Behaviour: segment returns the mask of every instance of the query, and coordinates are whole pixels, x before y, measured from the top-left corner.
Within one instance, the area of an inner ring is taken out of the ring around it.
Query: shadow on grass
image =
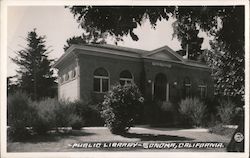
[[[130,133],[125,133],[120,135],[127,138],[138,138],[142,141],[187,141],[194,140],[194,139],[186,137],[183,137],[171,135],[153,134],[146,134]]]
[[[74,137],[79,136],[85,136],[94,135],[94,133],[89,133],[82,130],[71,130],[73,131],[63,132],[56,132],[48,133],[44,135],[33,135],[24,139],[23,139],[16,141],[11,141],[14,142],[18,142],[33,143],[50,142],[56,142],[61,140],[62,139]]]

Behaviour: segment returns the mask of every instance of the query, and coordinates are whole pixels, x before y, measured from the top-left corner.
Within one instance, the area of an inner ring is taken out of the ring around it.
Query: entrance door
[[[154,91],[155,100],[156,99],[162,101],[168,101],[168,89],[166,89],[170,86],[168,86],[166,76],[164,74],[160,73],[161,74],[157,74],[155,78]]]

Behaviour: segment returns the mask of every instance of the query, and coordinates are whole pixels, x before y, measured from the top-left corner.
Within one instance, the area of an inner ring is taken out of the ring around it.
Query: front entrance
[[[161,73],[157,74],[155,78],[154,89],[154,99],[162,101],[169,101],[169,85],[167,81],[167,79],[165,75]]]

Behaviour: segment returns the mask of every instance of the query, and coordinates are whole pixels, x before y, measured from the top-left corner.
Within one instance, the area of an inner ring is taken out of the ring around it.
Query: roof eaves
[[[181,57],[183,56],[181,56],[169,47],[166,45],[165,46],[155,49],[144,55],[147,56],[148,56],[156,53],[163,50],[168,50],[168,52],[169,52],[173,55],[178,59],[183,62],[185,62],[183,58]]]
[[[122,51],[133,53],[140,54],[148,53],[148,51],[140,49],[132,48],[125,47],[112,45],[110,44],[88,44],[85,46],[96,47],[108,49],[110,49]]]
[[[196,64],[188,62],[183,62],[171,60],[168,60],[160,58],[154,58],[145,56],[142,58],[146,59],[150,59],[154,60],[170,62],[178,64],[183,64],[181,65],[196,67],[208,69],[212,69],[210,67],[204,64],[200,64],[196,63]]]
[[[72,51],[77,48],[77,45],[73,44],[74,45],[71,45],[59,59],[54,63],[53,68],[57,68],[58,65],[70,54],[71,54]]]

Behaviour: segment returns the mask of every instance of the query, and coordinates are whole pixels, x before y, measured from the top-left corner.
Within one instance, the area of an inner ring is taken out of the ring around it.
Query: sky
[[[15,57],[17,52],[27,45],[25,39],[28,33],[29,32],[36,28],[38,34],[42,36],[45,35],[46,37],[46,46],[50,47],[51,53],[49,54],[49,58],[54,59],[58,59],[64,52],[63,47],[66,43],[66,40],[71,37],[81,35],[83,31],[79,26],[73,16],[68,9],[63,6],[9,6],[7,12],[7,49],[8,57]],[[142,26],[137,28],[134,32],[138,35],[140,41],[134,41],[129,37],[124,37],[124,42],[118,42],[118,46],[123,46],[133,48],[137,48],[145,50],[152,50],[167,45],[175,51],[181,49],[180,42],[176,39],[171,37],[173,32],[172,24],[175,20],[171,18],[167,21],[158,21],[155,29],[154,30],[146,19],[145,23]],[[7,69],[7,76],[11,76],[16,75],[16,70],[19,68],[8,58]],[[205,37],[202,47],[204,49],[209,49],[209,39],[204,33],[200,33],[200,37]],[[108,44],[114,44],[114,42],[110,36],[107,41]]]

